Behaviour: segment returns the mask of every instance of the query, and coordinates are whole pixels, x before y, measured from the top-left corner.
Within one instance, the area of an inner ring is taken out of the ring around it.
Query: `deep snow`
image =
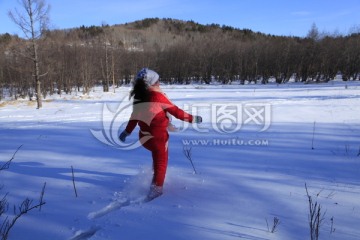
[[[175,125],[186,127],[183,131],[170,133],[169,154],[169,164],[164,195],[148,203],[131,205],[112,212],[100,218],[88,219],[88,214],[102,208],[115,199],[130,198],[134,199],[147,193],[151,177],[151,156],[144,148],[125,150],[106,145],[94,137],[91,130],[100,131],[115,118],[104,111],[105,105],[112,111],[117,110],[121,101],[128,104],[127,95],[130,87],[117,88],[115,93],[102,93],[100,89],[96,89],[88,95],[77,94],[52,97],[45,102],[42,109],[36,110],[34,105],[24,101],[2,103],[0,109],[0,161],[5,162],[10,159],[16,149],[23,144],[8,169],[0,172],[1,194],[7,196],[10,205],[17,205],[28,196],[38,202],[42,186],[46,182],[44,205],[40,211],[33,210],[19,220],[10,233],[10,239],[22,240],[27,239],[137,239],[286,239],[297,240],[309,239],[308,214],[308,202],[304,185],[307,184],[310,193],[321,206],[325,215],[320,229],[320,239],[360,240],[360,82],[332,82],[327,84],[315,85],[291,84],[286,85],[206,86],[163,86],[166,93],[179,107],[190,108],[202,116],[205,122],[198,126],[184,126],[178,120],[174,120]],[[198,174],[194,174],[192,166],[183,153],[184,144],[191,148],[192,158]],[[131,112],[127,108],[118,115],[116,121],[125,122]],[[271,229],[274,216],[281,220],[275,233],[269,233],[267,224]],[[74,194],[71,166],[73,166],[78,198]],[[230,133],[234,126],[233,117],[243,124],[235,131]],[[137,136],[136,131],[128,138],[130,142],[135,141]],[[221,113],[220,105],[230,107]],[[227,114],[227,119],[220,119]]]

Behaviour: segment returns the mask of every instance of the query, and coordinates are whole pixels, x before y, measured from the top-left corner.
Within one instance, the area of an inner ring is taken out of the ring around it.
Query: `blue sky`
[[[62,29],[84,26],[107,24],[120,24],[153,17],[191,20],[203,24],[209,24],[214,23],[231,26],[242,29],[246,28],[268,34],[305,37],[314,22],[320,31],[324,31],[332,33],[336,31],[342,34],[348,34],[350,29],[356,26],[360,29],[360,0],[240,0],[116,0],[44,0],[52,7],[49,15],[51,28]],[[0,0],[0,34],[5,33],[17,34],[21,36],[21,32],[18,28],[9,18],[7,12],[16,8],[21,9],[18,0]]]

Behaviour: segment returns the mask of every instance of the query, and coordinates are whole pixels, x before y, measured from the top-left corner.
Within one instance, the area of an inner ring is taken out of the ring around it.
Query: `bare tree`
[[[38,44],[37,42],[46,28],[49,21],[48,14],[49,14],[50,6],[45,4],[45,0],[18,0],[19,5],[22,7],[22,11],[17,10],[16,7],[14,11],[9,11],[9,16],[14,23],[21,29],[27,39],[29,39],[31,43],[31,47],[30,58],[33,63],[33,73],[36,86],[36,91],[37,107],[38,109],[42,107],[41,85],[40,76],[38,50]]]
[[[314,23],[313,23],[307,35],[307,37],[316,41],[318,41],[320,39],[320,35],[317,25]]]

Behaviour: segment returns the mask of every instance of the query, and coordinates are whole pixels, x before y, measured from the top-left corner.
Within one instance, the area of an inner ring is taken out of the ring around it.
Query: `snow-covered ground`
[[[293,84],[285,85],[207,86],[163,86],[168,96],[179,106],[193,111],[202,116],[205,122],[197,126],[187,126],[176,120],[172,121],[183,131],[170,133],[169,154],[169,164],[164,195],[148,203],[131,205],[111,212],[100,218],[88,219],[89,213],[99,210],[114,200],[126,198],[136,199],[147,193],[151,177],[151,155],[143,148],[126,149],[126,146],[119,146],[117,140],[109,141],[114,147],[104,144],[99,136],[117,135],[117,126],[128,118],[131,110],[123,106],[129,103],[126,97],[129,91],[128,87],[117,88],[115,93],[102,93],[99,88],[87,95],[53,97],[44,102],[44,107],[39,110],[27,101],[0,103],[0,161],[5,162],[11,158],[17,148],[22,145],[8,169],[0,172],[1,197],[6,194],[10,207],[8,214],[11,220],[12,207],[28,197],[37,203],[43,186],[46,181],[44,200],[46,203],[40,211],[36,209],[21,217],[11,231],[9,239],[17,240],[34,239],[127,239],[215,239],[263,239],[299,240],[310,239],[308,222],[309,206],[305,188],[306,182],[310,196],[321,206],[323,216],[319,239],[355,240],[360,238],[360,82],[333,82],[328,84],[314,85]],[[196,175],[190,162],[183,153],[183,147],[191,150]],[[271,233],[274,218],[281,220],[275,231]],[[75,196],[71,167],[73,167],[78,198]],[[129,144],[136,141],[138,133],[134,132],[128,139]]]

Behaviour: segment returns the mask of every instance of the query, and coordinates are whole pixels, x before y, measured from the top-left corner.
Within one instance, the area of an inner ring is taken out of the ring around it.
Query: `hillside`
[[[217,24],[204,25],[191,21],[185,21],[174,19],[147,18],[145,19],[129,23],[115,25],[111,26],[107,25],[99,26],[82,26],[72,29],[48,32],[47,37],[56,38],[63,34],[66,39],[78,39],[85,42],[92,41],[100,36],[104,36],[110,44],[119,47],[124,47],[124,49],[131,51],[151,51],[154,47],[163,50],[175,45],[186,42],[193,42],[212,39],[217,36],[221,36],[222,41],[233,39],[243,41],[263,37],[266,35],[259,33],[255,33],[248,29],[241,30],[228,26],[221,26]]]

